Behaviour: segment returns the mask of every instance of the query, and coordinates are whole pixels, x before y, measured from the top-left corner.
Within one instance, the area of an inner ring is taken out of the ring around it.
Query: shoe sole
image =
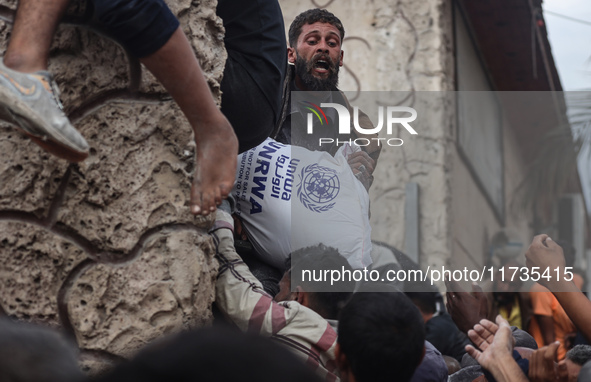
[[[27,126],[35,126],[39,128],[33,130],[47,130],[44,122],[30,116],[37,114],[23,101],[14,98],[14,95],[5,88],[0,85],[0,108],[4,110],[0,114],[0,118],[10,123],[22,131],[33,141],[45,150],[53,155],[71,162],[80,162],[84,160],[88,157],[88,150],[82,151],[72,147],[49,134],[45,134],[43,138],[34,135],[27,130]],[[8,114],[12,118],[6,118]]]
[[[64,159],[70,162],[76,163],[84,161],[88,156],[88,152],[83,153],[74,151],[68,148],[61,145],[57,142],[50,140],[43,140],[39,138],[29,134],[25,132],[28,137],[47,152],[62,159]]]

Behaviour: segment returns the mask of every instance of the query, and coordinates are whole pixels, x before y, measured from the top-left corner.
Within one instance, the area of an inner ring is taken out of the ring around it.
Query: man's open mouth
[[[321,73],[328,72],[330,69],[330,64],[328,61],[321,59],[320,59],[316,61],[313,67],[316,71]]]

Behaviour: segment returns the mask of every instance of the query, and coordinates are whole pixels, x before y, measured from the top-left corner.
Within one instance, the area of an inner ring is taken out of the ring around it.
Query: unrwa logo
[[[340,182],[336,170],[316,164],[312,164],[302,168],[300,176],[300,182],[298,185],[297,194],[299,199],[304,206],[314,212],[321,213],[329,210],[337,203],[332,201],[338,196],[340,189]]]

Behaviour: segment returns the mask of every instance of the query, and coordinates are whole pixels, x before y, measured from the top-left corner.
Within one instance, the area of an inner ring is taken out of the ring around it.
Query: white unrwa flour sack
[[[338,249],[341,254],[346,257],[353,268],[361,268],[371,265],[371,231],[369,223],[369,196],[362,184],[355,178],[346,158],[355,151],[348,145],[341,147],[334,157],[325,152],[311,151],[301,147],[285,145],[268,138],[264,143],[238,156],[236,183],[232,191],[237,203],[237,213],[241,218],[250,240],[264,262],[282,269],[287,256],[295,250],[321,243]]]

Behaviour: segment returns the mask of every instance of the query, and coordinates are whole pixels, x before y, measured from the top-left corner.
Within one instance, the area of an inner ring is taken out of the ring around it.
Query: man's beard
[[[296,58],[295,66],[296,74],[300,79],[308,91],[333,91],[337,89],[338,79],[339,65],[336,63],[327,55],[320,53],[313,57],[310,61],[307,61],[299,55]],[[318,78],[312,75],[312,71],[319,60],[322,60],[326,62],[328,67],[328,76],[325,78]]]

